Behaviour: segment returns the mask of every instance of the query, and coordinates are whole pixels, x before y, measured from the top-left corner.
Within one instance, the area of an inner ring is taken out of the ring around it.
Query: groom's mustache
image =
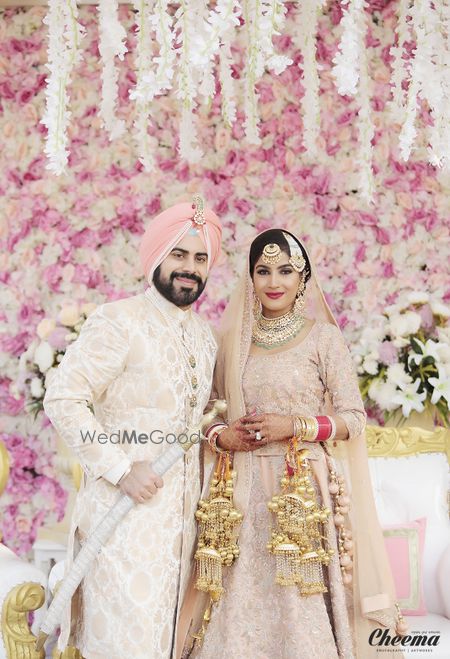
[[[198,276],[192,273],[187,273],[173,272],[170,278],[172,283],[175,278],[180,277],[186,279],[190,279],[196,282],[200,285],[202,284],[202,279]]]

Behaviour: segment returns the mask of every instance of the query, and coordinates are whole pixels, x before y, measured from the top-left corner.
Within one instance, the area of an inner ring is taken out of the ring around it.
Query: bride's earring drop
[[[305,302],[305,287],[304,278],[302,277],[296,296],[294,306],[294,310],[295,314],[299,316],[303,316],[304,312]]]
[[[256,294],[254,290],[253,291],[253,313],[255,318],[257,318],[261,315],[262,311],[262,305],[260,300]]]

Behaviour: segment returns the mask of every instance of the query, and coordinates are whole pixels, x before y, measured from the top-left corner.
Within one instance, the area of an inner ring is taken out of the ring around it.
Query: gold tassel
[[[203,617],[202,628],[192,637],[201,644],[211,615],[211,608],[220,598],[224,591],[222,570],[222,566],[231,566],[239,555],[239,550],[236,540],[236,527],[241,523],[243,516],[233,506],[233,479],[237,474],[230,469],[231,462],[230,453],[219,454],[218,460],[207,499],[199,501],[195,516],[199,524],[198,543],[195,557],[197,576],[195,587],[199,590],[210,594],[210,603]]]
[[[331,549],[325,550],[321,543],[324,538],[323,525],[332,511],[320,506],[313,485],[312,475],[307,456],[308,450],[297,451],[297,441],[294,437],[286,454],[286,470],[281,482],[282,493],[274,496],[268,504],[268,509],[277,516],[277,529],[273,531],[271,540],[266,547],[276,558],[276,583],[285,586],[298,585],[301,595],[307,595],[326,592],[323,574],[323,565],[328,565],[331,557],[335,551]]]

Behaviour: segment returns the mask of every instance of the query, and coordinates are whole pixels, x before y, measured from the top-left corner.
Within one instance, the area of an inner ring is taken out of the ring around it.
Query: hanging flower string
[[[231,52],[231,45],[234,35],[234,29],[230,26],[222,36],[222,45],[219,52],[219,76],[221,87],[221,110],[223,122],[226,127],[231,128],[236,119],[236,115],[237,111],[232,73],[232,66],[233,62]]]
[[[196,28],[196,6],[194,0],[181,0],[180,5],[175,14],[176,22],[174,28],[176,35],[175,43],[179,46],[176,96],[181,102],[180,142],[179,146],[180,156],[190,163],[197,163],[204,156],[198,142],[197,132],[194,121],[194,110],[196,106],[197,80],[198,73],[191,64],[192,60],[195,56],[193,45]]]
[[[439,52],[439,61],[441,68],[442,76],[441,81],[443,93],[443,101],[441,105],[440,112],[437,118],[439,139],[441,163],[446,170],[450,170],[450,122],[448,116],[448,109],[450,106],[450,3],[446,2],[439,5],[438,10],[440,13],[440,26],[442,37],[442,47]]]
[[[450,72],[448,67],[450,63],[449,53],[446,47],[446,40],[450,39],[448,30],[450,26],[449,16],[450,12],[450,6],[447,1],[441,3],[429,4],[426,11],[425,18],[427,25],[428,46],[430,61],[431,76],[426,76],[426,95],[433,117],[433,125],[430,129],[430,136],[428,154],[429,162],[436,167],[449,166],[448,157],[450,148],[447,139],[446,128],[448,124],[447,111],[448,103],[450,102],[449,85]]]
[[[244,126],[246,138],[249,144],[259,145],[261,141],[259,134],[258,97],[255,86],[258,78],[262,76],[264,68],[261,53],[259,49],[260,45],[259,38],[259,20],[261,9],[261,4],[260,0],[244,0],[244,8],[245,24],[247,40],[247,64],[245,72],[244,85],[244,111],[245,115]]]
[[[303,58],[303,62],[299,67],[303,72],[303,79],[304,95],[302,99],[303,129],[303,139],[308,155],[313,158],[318,155],[317,142],[320,131],[319,78],[316,57],[316,42],[319,10],[325,5],[325,0],[305,0],[300,4],[298,18],[298,29],[293,36],[294,42],[300,48]]]
[[[51,71],[46,81],[46,107],[42,121],[48,131],[45,147],[45,151],[49,160],[47,168],[58,176],[65,171],[69,155],[67,130],[71,114],[69,110],[69,96],[67,90],[73,69],[81,58],[81,53],[79,45],[85,29],[78,22],[78,8],[75,0],[49,0],[49,6],[47,14],[43,21],[49,28],[48,60],[47,67]]]
[[[292,60],[286,56],[277,54],[274,49],[273,37],[280,34],[285,22],[286,8],[281,0],[245,0],[244,11],[247,39],[247,64],[244,83],[245,88],[244,97],[244,106],[245,118],[244,125],[246,137],[248,142],[256,145],[260,144],[259,129],[258,96],[255,86],[262,77],[266,67],[278,75],[282,73],[288,65],[292,64]]]
[[[371,87],[368,66],[367,53],[363,43],[361,43],[360,58],[360,73],[359,92],[357,97],[360,107],[358,114],[358,124],[359,148],[356,155],[358,178],[358,186],[362,198],[369,204],[373,203],[374,199],[375,186],[373,170],[373,151],[372,140],[374,136],[374,125],[372,120],[371,107]],[[364,34],[361,41],[365,41]]]
[[[241,8],[238,0],[218,0],[215,8],[210,11],[209,15],[204,24],[205,38],[203,49],[198,51],[196,55],[202,61],[198,63],[199,65],[199,70],[203,70],[202,80],[199,91],[204,97],[206,103],[211,103],[215,93],[215,86],[214,67],[215,59],[225,38],[229,44],[229,34],[235,35],[235,28],[240,25],[239,17],[241,14]]]
[[[136,114],[134,122],[134,138],[140,161],[147,172],[153,171],[155,165],[153,151],[152,141],[148,131],[149,126],[150,103],[141,91],[145,85],[144,78],[151,69],[153,55],[152,50],[152,41],[150,37],[151,25],[152,0],[133,0],[133,5],[136,11],[137,38],[136,55],[136,89],[130,92],[130,97],[136,100]]]
[[[118,12],[118,0],[99,0],[99,50],[102,60],[102,95],[99,113],[111,140],[120,137],[125,131],[125,122],[116,117],[116,106],[118,98],[118,71],[115,65],[115,56],[123,61],[127,48],[125,44],[126,38],[126,31],[119,21]]]
[[[168,0],[133,0],[137,23],[136,84],[129,96],[137,104],[133,127],[140,161],[148,172],[154,169],[154,142],[149,124],[156,111],[154,104],[156,97],[173,90],[180,103],[180,156],[190,163],[198,163],[203,155],[198,138],[195,118],[199,94],[209,107],[216,93],[216,75],[220,80],[222,99],[222,115],[225,126],[231,127],[237,115],[233,75],[232,44],[242,24],[247,48],[243,78],[244,129],[247,143],[260,145],[257,85],[267,69],[278,76],[293,62],[289,57],[276,52],[273,37],[283,32],[287,10],[283,0],[217,0],[211,5],[203,0],[180,0],[175,12]],[[419,102],[427,105],[433,122],[428,131],[428,157],[431,165],[450,167],[450,123],[448,119],[450,88],[450,7],[448,2],[437,3],[430,0],[399,0],[395,41],[390,50],[392,58],[392,99],[390,105],[395,119],[400,125],[399,146],[401,157],[407,161],[414,146]],[[45,114],[42,121],[48,128],[45,150],[49,160],[48,168],[57,174],[64,172],[68,158],[69,97],[67,90],[72,72],[80,56],[79,43],[84,30],[77,20],[76,0],[50,0],[46,23],[49,28],[48,64],[50,74],[47,81]],[[339,93],[354,96],[359,106],[358,123],[360,151],[357,156],[359,188],[364,199],[372,202],[374,186],[372,163],[372,143],[374,132],[370,103],[371,89],[366,42],[368,0],[341,0],[343,15],[341,23],[342,35],[334,62],[333,73]],[[304,143],[310,156],[316,157],[320,130],[320,68],[316,62],[318,15],[327,0],[303,0],[298,9],[298,23],[293,38],[302,53],[303,80],[305,91],[302,101]],[[126,33],[119,20],[118,0],[99,0],[100,51],[103,62],[100,115],[111,139],[123,135],[126,125],[117,116],[118,82],[117,58],[122,61],[127,50]],[[413,57],[406,58],[406,44],[413,39],[417,42]]]
[[[422,84],[424,68],[427,69],[426,54],[426,44],[425,27],[424,22],[422,0],[415,0],[415,4],[411,9],[411,13],[416,40],[416,46],[414,53],[411,69],[411,78],[407,93],[406,112],[399,138],[400,153],[404,161],[408,160],[410,155],[417,132],[415,125],[417,116],[418,104],[418,97],[423,88]]]
[[[365,0],[343,0],[342,4],[344,11],[342,22],[343,26],[343,32],[338,52],[333,60],[334,64],[333,72],[340,95],[354,95],[359,105],[358,119],[359,151],[357,155],[358,169],[358,185],[363,199],[368,203],[373,203],[374,185],[372,162],[373,154],[372,140],[374,135],[374,129],[371,114],[370,100],[371,95],[366,46],[367,23],[365,10],[366,4]]]
[[[343,11],[343,16],[341,23],[343,30],[337,53],[333,60],[334,64],[332,72],[336,82],[339,94],[356,96],[359,79],[359,36],[358,32],[363,22],[359,16],[363,10],[363,0],[342,0],[341,4]]]
[[[391,46],[390,53],[393,59],[392,64],[391,86],[392,88],[392,98],[390,106],[394,119],[398,119],[403,120],[405,109],[405,93],[403,87],[403,82],[407,76],[410,80],[410,62],[404,59],[405,45],[411,39],[410,18],[410,0],[399,0],[397,13],[396,38],[396,45]]]

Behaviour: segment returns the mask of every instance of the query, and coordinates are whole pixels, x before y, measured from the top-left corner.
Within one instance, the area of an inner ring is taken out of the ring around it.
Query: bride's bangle
[[[321,442],[334,439],[336,434],[336,423],[332,416],[315,416],[307,417],[293,416],[294,430],[294,437],[302,441],[314,442],[317,441]]]
[[[221,433],[229,427],[225,424],[216,424],[210,427],[205,434],[208,444],[213,452],[220,453],[227,452],[222,449],[217,445],[217,441]]]

